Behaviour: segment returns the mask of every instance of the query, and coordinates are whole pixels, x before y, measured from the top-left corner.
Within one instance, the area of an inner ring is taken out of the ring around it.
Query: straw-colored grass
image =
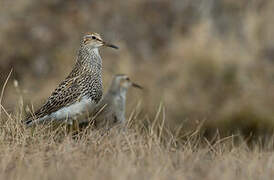
[[[196,131],[183,135],[179,133],[169,131],[164,125],[165,121],[164,109],[161,105],[154,119],[150,121],[142,119],[137,108],[129,119],[125,129],[117,126],[108,131],[102,130],[93,130],[87,129],[83,132],[73,135],[63,126],[58,129],[52,130],[46,126],[40,126],[30,129],[26,129],[21,123],[20,112],[13,114],[8,114],[3,107],[0,116],[0,179],[18,179],[22,180],[41,179],[120,179],[227,179],[271,179],[274,175],[274,156],[272,152],[267,151],[272,149],[274,140],[270,138],[267,144],[262,145],[259,141],[251,146],[247,144],[245,139],[237,135],[221,138],[217,132],[213,139],[209,140],[200,135],[200,129],[196,129]]]
[[[144,179],[273,179],[274,175],[273,137],[274,127],[274,86],[273,82],[274,72],[274,54],[273,33],[274,1],[226,0],[138,0],[90,1],[84,0],[74,1],[0,0],[0,159],[0,179]],[[108,132],[87,130],[78,137],[68,133],[65,127],[53,130],[47,127],[37,127],[31,130],[24,127],[21,123],[25,116],[27,109],[33,111],[41,105],[57,85],[70,71],[74,62],[81,34],[88,31],[94,31],[100,33],[104,39],[118,45],[120,50],[100,49],[103,61],[103,85],[107,88],[113,75],[117,73],[127,73],[131,79],[144,87],[144,92],[129,90],[127,102],[127,114],[128,124],[126,130],[121,130],[117,127]]]

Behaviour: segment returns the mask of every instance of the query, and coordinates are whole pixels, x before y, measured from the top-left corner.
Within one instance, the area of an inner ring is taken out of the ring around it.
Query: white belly
[[[95,103],[92,103],[89,99],[85,98],[84,98],[79,101],[69,106],[62,108],[59,110],[51,114],[52,118],[59,119],[70,118],[74,118],[84,113],[88,113],[92,107],[92,105],[95,105]]]
[[[68,106],[62,108],[57,111],[43,117],[34,122],[40,124],[40,123],[44,123],[52,121],[57,122],[63,122],[67,121],[68,123],[72,123],[72,120],[76,119],[80,121],[81,120],[88,117],[89,113],[93,111],[96,105],[96,103],[87,98],[83,97],[85,98],[81,98],[81,100],[76,102],[75,103]]]

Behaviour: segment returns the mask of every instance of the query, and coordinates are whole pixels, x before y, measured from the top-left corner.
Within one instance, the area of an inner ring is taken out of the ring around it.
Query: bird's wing
[[[32,122],[33,120],[38,119],[46,115],[48,115],[64,107],[74,103],[75,102],[81,98],[81,86],[79,89],[79,77],[75,76],[77,77],[69,77],[59,84],[59,86],[53,91],[51,95],[43,106],[37,110],[34,114],[30,114],[26,119],[25,123],[28,124]]]

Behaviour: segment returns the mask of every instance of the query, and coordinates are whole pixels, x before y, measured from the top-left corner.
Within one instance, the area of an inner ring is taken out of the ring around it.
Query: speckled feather
[[[30,120],[37,119],[50,114],[66,106],[68,106],[76,102],[76,101],[81,99],[81,97],[86,96],[90,97],[93,102],[98,103],[102,96],[102,87],[101,83],[96,80],[95,75],[91,74],[90,75],[88,71],[80,74],[80,72],[74,72],[80,69],[76,69],[64,80],[66,81],[61,82],[57,88],[53,91],[51,95],[46,102],[41,108],[36,111],[33,117],[34,118],[30,117],[27,119]]]
[[[85,46],[83,42],[82,42],[79,50],[77,60],[75,65],[73,69],[66,79],[60,83],[58,87],[54,90],[44,105],[40,108],[33,114],[27,117],[25,123],[28,124],[32,123],[35,120],[51,114],[55,112],[64,107],[70,106],[70,105],[76,103],[74,102],[80,101],[82,97],[87,97],[91,102],[98,103],[102,96],[102,79],[101,75],[102,67],[102,62],[97,48],[92,48]]]

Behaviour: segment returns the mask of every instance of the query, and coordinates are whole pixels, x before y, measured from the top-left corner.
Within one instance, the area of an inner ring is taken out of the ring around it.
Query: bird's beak
[[[109,47],[116,49],[119,49],[118,46],[105,42],[103,42],[103,45]]]
[[[143,87],[135,83],[132,83],[132,86],[136,88],[143,89]]]

